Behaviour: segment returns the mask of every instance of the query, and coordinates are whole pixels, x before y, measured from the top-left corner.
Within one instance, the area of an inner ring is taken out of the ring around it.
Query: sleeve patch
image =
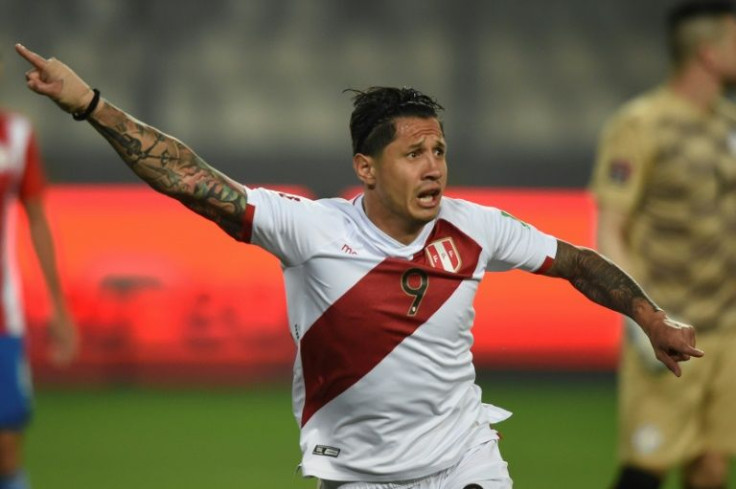
[[[609,171],[608,176],[611,181],[623,185],[628,181],[632,173],[632,165],[630,161],[622,159],[614,159],[609,165]]]

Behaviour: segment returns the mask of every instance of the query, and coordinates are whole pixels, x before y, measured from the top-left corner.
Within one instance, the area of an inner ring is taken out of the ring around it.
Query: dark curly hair
[[[353,103],[354,109],[351,115],[350,124],[353,154],[361,153],[370,156],[376,156],[394,139],[396,130],[394,120],[399,117],[439,118],[438,113],[444,109],[440,104],[430,97],[412,88],[372,87],[364,91],[351,89],[344,90],[353,93]]]

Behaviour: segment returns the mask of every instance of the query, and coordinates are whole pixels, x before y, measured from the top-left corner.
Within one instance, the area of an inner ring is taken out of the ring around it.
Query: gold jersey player
[[[236,239],[262,247],[282,261],[291,334],[298,348],[294,366],[293,411],[300,430],[303,475],[319,478],[322,489],[386,489],[400,486],[418,489],[510,489],[512,483],[491,424],[510,414],[482,401],[472,362],[473,297],[485,272],[515,268],[566,279],[592,300],[631,316],[644,328],[663,362],[678,375],[680,362],[703,353],[694,347],[693,327],[671,321],[624,272],[592,250],[578,248],[541,232],[499,210],[443,196],[447,179],[447,145],[438,113],[441,107],[431,98],[413,89],[379,87],[356,93],[350,124],[353,146],[353,166],[364,192],[355,199],[306,199],[240,185],[208,165],[183,143],[129,116],[105,100],[59,60],[48,60],[18,45],[18,52],[33,65],[26,78],[31,89],[47,96],[80,120],[86,119],[108,141],[133,171],[149,184],[211,220]]]
[[[679,381],[673,382],[655,363],[654,355],[631,324],[625,336],[619,374],[619,451],[621,468],[617,488],[657,488],[670,468],[682,467],[685,487],[692,489],[725,489],[730,459],[736,452],[736,261],[736,107],[722,96],[726,83],[736,81],[736,9],[731,1],[692,1],[675,6],[668,17],[669,41],[673,73],[666,83],[626,104],[609,120],[603,132],[592,186],[599,208],[599,250],[627,270],[672,316],[696,325],[699,343],[710,355],[702,362],[687,364]]]

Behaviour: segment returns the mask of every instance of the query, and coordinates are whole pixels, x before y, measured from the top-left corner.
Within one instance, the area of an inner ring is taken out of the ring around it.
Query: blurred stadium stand
[[[25,88],[23,74],[28,67],[13,53],[12,45],[19,41],[45,55],[60,57],[120,107],[188,143],[212,164],[243,183],[300,184],[319,197],[338,195],[356,182],[351,166],[349,132],[350,96],[342,90],[377,85],[414,86],[438,98],[447,110],[444,118],[449,150],[451,185],[539,189],[546,194],[493,192],[491,202],[552,233],[559,230],[532,211],[550,209],[575,221],[560,232],[590,233],[595,223],[583,188],[588,181],[597,134],[604,119],[623,101],[658,82],[666,73],[662,14],[675,0],[561,0],[557,2],[500,0],[376,0],[372,2],[281,0],[126,0],[8,0],[0,12],[0,50],[5,65],[0,91],[2,105],[28,114],[36,123],[51,181],[58,184],[50,198],[62,262],[83,242],[86,262],[76,262],[67,283],[96,307],[78,310],[88,343],[77,373],[125,382],[172,371],[206,375],[207,356],[247,369],[246,356],[273,347],[277,354],[261,361],[282,370],[294,353],[283,318],[279,294],[265,294],[250,283],[208,282],[202,274],[153,252],[146,257],[132,246],[106,248],[107,260],[74,219],[91,219],[84,206],[111,211],[120,186],[137,180],[92,129],[80,124]],[[601,329],[586,323],[592,317],[581,301],[565,311],[556,292],[538,287],[548,301],[535,310],[558,307],[558,323],[567,328],[557,339],[576,337],[577,345],[561,345],[548,331],[547,342],[577,353],[564,368],[612,369],[620,331],[610,315],[598,319]],[[505,332],[491,325],[477,343],[480,363],[528,368],[550,367],[530,342],[547,323],[539,314],[527,320],[537,331],[511,323]],[[151,219],[169,211],[177,223],[188,212],[143,187],[136,187],[134,200],[157,206],[124,218],[134,236],[152,236],[161,231]],[[479,320],[502,324],[510,304],[524,308],[512,294],[531,285],[512,277],[509,288],[483,285]],[[44,310],[32,312],[34,357],[40,379],[64,375],[45,367],[42,356]],[[262,322],[242,327],[237,293],[260,298],[248,317]],[[202,239],[184,228],[157,236],[163,242],[176,235],[176,243]],[[248,250],[241,259],[268,266],[277,278],[278,265]],[[207,240],[228,239],[211,224],[197,221]],[[557,208],[536,194],[575,201]],[[82,190],[77,184],[102,183],[113,187]],[[578,243],[592,245],[592,235],[575,235]],[[117,366],[111,370],[83,368],[96,363]],[[187,281],[201,286],[199,291],[178,286]],[[156,360],[153,370],[139,370],[150,359]],[[31,299],[43,301],[30,284]],[[272,306],[276,315],[257,315]],[[93,255],[104,269],[91,266]],[[151,328],[152,323],[179,329]],[[159,308],[162,296],[169,309]],[[523,355],[518,348],[532,345]]]
[[[26,91],[23,81],[25,67],[11,49],[17,40],[44,54],[65,60],[119,106],[189,143],[214,165],[242,181],[303,183],[325,197],[353,183],[347,125],[351,104],[344,88],[377,85],[412,85],[437,97],[447,109],[445,118],[452,164],[452,184],[464,185],[580,187],[587,182],[596,135],[605,116],[626,98],[660,80],[665,72],[661,14],[674,0],[616,0],[504,1],[382,0],[366,2],[278,0],[258,1],[222,0],[131,0],[124,2],[108,0],[8,0],[0,13],[0,40],[6,66],[0,101],[30,114],[37,123],[52,178],[62,182],[134,181],[134,177],[119,163],[98,136]]]

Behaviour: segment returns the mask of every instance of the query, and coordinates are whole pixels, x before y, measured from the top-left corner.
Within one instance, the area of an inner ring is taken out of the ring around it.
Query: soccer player
[[[0,110],[0,274],[0,401],[0,489],[25,489],[27,485],[22,462],[22,449],[23,433],[31,414],[31,379],[25,352],[24,334],[25,325],[18,269],[15,256],[16,236],[15,218],[11,211],[12,204],[19,200],[28,217],[33,245],[48,287],[53,310],[49,330],[51,360],[58,365],[68,364],[75,352],[77,343],[75,329],[64,300],[56,269],[52,238],[42,204],[44,181],[40,156],[30,121],[21,115]]]
[[[499,210],[443,197],[447,176],[446,143],[438,112],[442,108],[432,99],[413,89],[375,88],[356,93],[350,124],[353,146],[353,166],[365,192],[353,200],[334,199],[312,200],[241,185],[214,169],[181,142],[137,120],[103,99],[67,66],[17,45],[18,52],[33,66],[26,74],[28,88],[47,96],[80,121],[86,119],[108,141],[132,170],[151,186],[211,220],[236,239],[263,247],[281,260],[285,279],[290,329],[298,348],[293,381],[293,410],[301,430],[302,474],[319,478],[323,489],[378,489],[396,487],[459,489],[502,489],[512,487],[507,467],[498,450],[496,432],[489,426],[511,415],[498,407],[482,404],[471,356],[474,293],[485,272],[515,268],[566,279],[590,299],[634,318],[649,335],[659,358],[678,376],[681,362],[704,353],[695,347],[693,327],[671,320],[627,274],[595,252],[557,240]]]
[[[657,489],[669,469],[682,466],[687,489],[725,489],[728,478],[729,458],[736,454],[736,260],[736,106],[722,97],[726,84],[736,82],[736,5],[731,1],[705,0],[680,3],[669,12],[668,35],[672,72],[666,83],[624,105],[608,122],[602,134],[592,186],[599,208],[599,248],[604,254],[626,268],[672,316],[697,326],[700,346],[710,353],[703,361],[690,363],[675,383],[659,367],[648,344],[630,320],[619,370],[619,456],[621,467],[617,488],[636,489]]]

